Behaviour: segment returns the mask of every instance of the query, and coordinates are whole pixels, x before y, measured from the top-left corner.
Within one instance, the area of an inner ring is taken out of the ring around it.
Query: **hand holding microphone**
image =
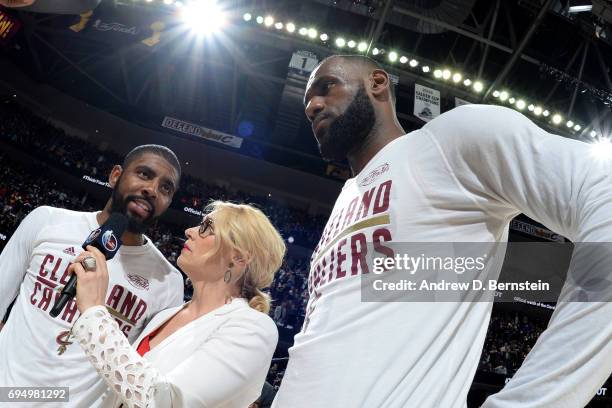
[[[82,313],[90,307],[104,304],[109,279],[107,265],[105,256],[96,248],[91,246],[87,246],[85,251],[80,254],[75,261],[68,269],[77,276],[77,286],[76,299],[78,310]]]
[[[70,268],[74,273],[80,267],[83,273],[96,273],[103,265],[103,271],[99,271],[106,274],[106,282],[108,282],[108,273],[106,269],[106,260],[111,260],[118,251],[121,244],[120,238],[126,230],[128,222],[127,218],[123,215],[118,213],[113,213],[103,225],[91,232],[81,247],[87,251],[79,255],[77,259],[79,263],[71,265]],[[67,304],[77,293],[76,287],[78,274],[73,273],[50,312],[51,317],[57,317]],[[108,286],[104,286],[102,298]],[[101,280],[99,273],[95,276]],[[91,280],[87,280],[91,285]],[[86,272],[90,270],[93,272]]]

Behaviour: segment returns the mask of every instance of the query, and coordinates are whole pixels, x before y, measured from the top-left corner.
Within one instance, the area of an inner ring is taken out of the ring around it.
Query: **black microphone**
[[[91,232],[81,247],[84,249],[90,245],[96,248],[102,252],[107,260],[112,259],[118,251],[122,243],[120,239],[127,227],[128,221],[126,216],[119,213],[112,213],[104,224],[100,227]],[[77,277],[74,273],[62,290],[60,295],[50,312],[51,317],[57,317],[69,300],[76,296],[76,289]]]

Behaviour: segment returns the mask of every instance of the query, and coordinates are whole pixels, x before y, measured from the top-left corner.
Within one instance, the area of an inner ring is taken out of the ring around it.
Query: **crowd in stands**
[[[48,205],[83,211],[92,211],[101,209],[105,203],[96,201],[85,193],[72,191],[58,181],[45,176],[44,165],[58,166],[70,170],[77,169],[89,175],[105,178],[114,164],[120,162],[121,158],[112,152],[101,152],[88,143],[73,138],[12,102],[0,102],[0,143],[10,143],[23,151],[40,159],[41,163],[25,166],[4,154],[0,154],[0,251],[25,216],[33,209],[41,205]],[[256,203],[282,231],[285,237],[293,236],[297,242],[312,249],[318,239],[325,219],[313,218],[304,211],[288,208],[265,197],[209,184],[187,175],[182,181],[181,188],[175,199],[182,205],[200,208],[211,199],[217,199]],[[546,322],[520,314],[495,312],[492,317],[479,366],[480,370],[509,375],[514,374],[546,325]],[[309,258],[288,256],[282,266],[269,290],[274,302],[270,314],[280,327],[296,333],[301,328],[308,299],[307,282]],[[169,261],[175,264],[181,249],[184,226],[178,226],[159,222],[146,233]],[[285,363],[274,362],[267,379],[275,388],[279,386],[284,371]],[[192,288],[186,280],[186,298],[189,299]]]
[[[542,332],[546,327],[547,322],[539,318],[523,314],[498,311],[492,314],[479,365],[479,370],[511,376],[516,372]]]

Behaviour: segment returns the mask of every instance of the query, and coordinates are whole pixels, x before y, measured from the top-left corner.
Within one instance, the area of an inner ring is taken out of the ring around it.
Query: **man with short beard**
[[[114,258],[108,262],[110,279],[105,304],[130,342],[135,340],[150,318],[162,310],[182,304],[183,298],[183,283],[181,275],[164,257],[143,233],[169,206],[179,183],[181,168],[175,154],[168,148],[158,145],[141,145],[127,154],[122,165],[114,166],[108,179],[113,193],[102,211],[89,213],[44,206],[36,208],[23,220],[0,255],[0,316],[4,315],[9,304],[16,300],[5,326],[0,330],[0,387],[69,387],[69,402],[60,404],[28,401],[27,406],[97,407],[106,388],[105,383],[98,375],[77,344],[73,344],[69,332],[79,316],[75,300],[71,300],[55,319],[48,314],[63,287],[69,279],[68,267],[82,250],[81,245],[89,234],[105,222],[114,211],[123,214],[128,218],[128,228],[121,238],[123,244]]]
[[[466,293],[468,301],[421,301],[411,292],[381,295],[372,301],[363,301],[369,279],[387,279],[393,271],[375,271],[370,258],[388,259],[400,254],[401,243],[477,243],[485,249],[507,241],[509,221],[522,212],[575,242],[612,242],[612,159],[594,161],[592,146],[546,133],[517,111],[498,106],[468,105],[452,109],[407,135],[396,117],[394,89],[387,73],[371,58],[356,56],[330,56],[311,72],[303,102],[321,153],[326,160],[348,160],[353,176],[345,183],[311,259],[308,302],[304,324],[289,352],[289,362],[273,408],[367,407],[372,408],[463,408],[481,355],[495,291]],[[550,322],[516,375],[501,392],[488,398],[483,408],[578,408],[587,404],[612,371],[612,303],[610,299],[610,254],[602,250],[596,259],[583,259],[601,270],[574,268],[575,277],[594,278],[598,290],[587,292],[589,301],[574,302],[584,294],[582,286],[566,284]],[[498,280],[505,251],[498,251],[484,261],[483,278]]]

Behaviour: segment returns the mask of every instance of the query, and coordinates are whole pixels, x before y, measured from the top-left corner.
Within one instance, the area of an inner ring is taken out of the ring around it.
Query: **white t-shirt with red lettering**
[[[346,182],[312,257],[309,281],[310,296],[304,325],[289,353],[289,362],[273,408],[383,407],[398,408],[465,408],[466,398],[478,364],[492,308],[491,298],[480,302],[362,302],[361,281],[368,248],[385,257],[392,243],[413,242],[507,242],[509,220],[522,212],[575,242],[612,242],[612,159],[594,160],[592,146],[547,133],[518,112],[497,106],[469,105],[450,110],[418,130],[392,141],[378,152],[358,175]],[[489,398],[483,407],[492,408],[538,407],[573,408],[585,405],[612,372],[612,303],[585,303],[559,303],[548,327],[516,375],[501,392]],[[487,261],[486,276],[497,280],[504,256],[500,252]]]
[[[81,246],[91,231],[99,227],[95,213],[84,213],[44,206],[32,211],[22,222],[0,255],[0,315],[4,315],[11,301],[17,297],[6,325],[0,332],[0,387],[69,387],[69,404],[60,404],[27,402],[29,407],[95,407],[107,387],[77,344],[69,344],[68,332],[79,315],[75,300],[70,301],[58,317],[52,318],[49,313],[61,288],[69,279],[67,269],[71,262],[82,250]],[[114,258],[108,261],[109,283],[106,302],[119,325],[130,341],[134,341],[151,318],[160,311],[183,303],[183,283],[181,275],[148,240],[143,246],[122,246]]]

